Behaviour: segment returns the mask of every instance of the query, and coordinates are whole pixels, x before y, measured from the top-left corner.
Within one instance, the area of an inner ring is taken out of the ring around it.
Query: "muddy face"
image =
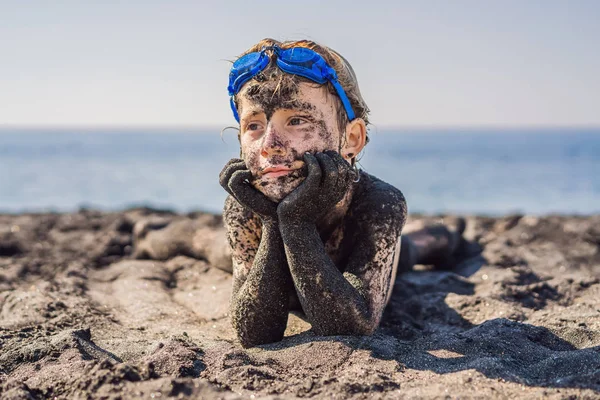
[[[240,120],[240,141],[243,157],[254,178],[253,185],[273,201],[280,201],[302,183],[306,175],[303,159],[304,152],[314,153],[329,150],[339,151],[342,136],[337,124],[336,106],[324,88],[311,83],[302,83],[284,90],[279,90],[275,87],[269,87],[270,81],[261,85],[246,85],[238,95]]]

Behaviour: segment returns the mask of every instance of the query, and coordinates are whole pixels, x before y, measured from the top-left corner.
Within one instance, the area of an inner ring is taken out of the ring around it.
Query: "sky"
[[[231,60],[262,38],[270,37],[281,40],[311,39],[338,50],[353,65],[375,126],[414,126],[433,127],[456,126],[600,126],[600,1],[511,0],[491,1],[376,1],[264,1],[230,0],[226,1],[132,0],[124,1],[0,0],[0,126],[226,126],[236,123],[229,108],[226,87]]]

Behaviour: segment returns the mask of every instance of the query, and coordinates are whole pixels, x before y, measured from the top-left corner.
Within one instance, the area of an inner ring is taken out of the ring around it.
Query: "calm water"
[[[369,172],[395,185],[404,192],[411,212],[448,212],[499,214],[518,212],[541,214],[553,212],[586,214],[600,211],[600,128],[584,130],[406,130],[373,132],[361,164]],[[220,211],[225,195],[217,180],[218,173],[229,158],[237,156],[239,152],[235,133],[226,134],[223,143],[217,131],[138,131],[14,130],[2,129],[0,133],[0,211],[17,212],[28,210],[74,210],[81,206],[116,209],[139,204],[173,208],[180,211],[197,210]]]

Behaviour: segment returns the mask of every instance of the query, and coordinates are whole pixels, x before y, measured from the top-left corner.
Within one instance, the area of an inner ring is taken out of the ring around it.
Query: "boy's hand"
[[[328,151],[313,155],[309,153],[304,154],[304,160],[308,169],[308,175],[302,184],[280,202],[277,209],[277,213],[282,223],[295,221],[314,222],[331,210],[338,202],[342,200],[348,189],[353,178],[353,174],[350,165],[344,160],[340,154],[334,151]]]
[[[244,161],[237,158],[232,158],[225,166],[219,176],[220,185],[239,202],[243,206],[249,209],[259,216],[263,221],[268,220],[277,220],[277,204],[268,199],[266,196],[254,188],[250,183],[252,176]]]

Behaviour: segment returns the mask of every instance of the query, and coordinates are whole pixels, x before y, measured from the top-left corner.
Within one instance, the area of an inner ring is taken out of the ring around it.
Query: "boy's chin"
[[[264,180],[258,179],[252,182],[253,186],[271,200],[278,203],[282,200],[301,184],[306,177],[280,177],[280,178]]]

